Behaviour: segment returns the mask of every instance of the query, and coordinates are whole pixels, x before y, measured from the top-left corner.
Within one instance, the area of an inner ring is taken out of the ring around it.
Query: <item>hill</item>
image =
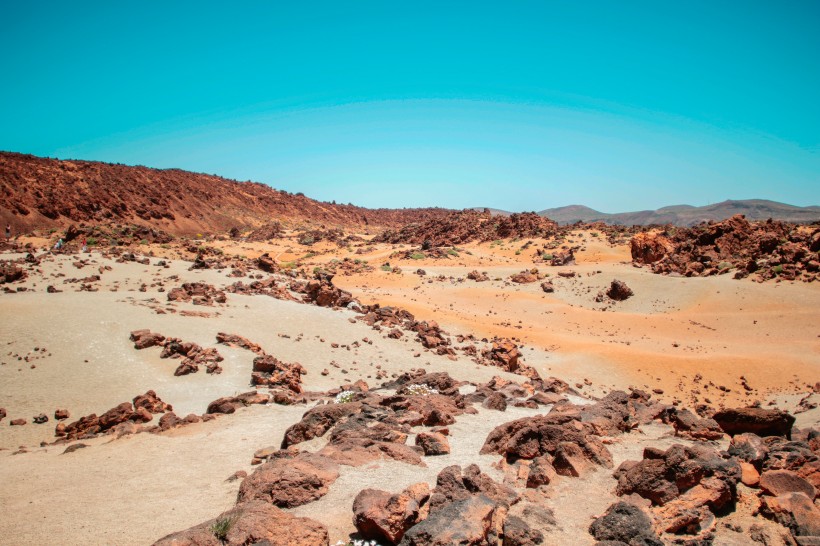
[[[424,222],[443,217],[452,211],[438,208],[404,209],[372,209],[317,201],[304,196],[274,189],[261,183],[234,181],[217,176],[172,169],[165,170],[89,161],[58,160],[8,152],[0,152],[0,223],[10,223],[15,232],[43,228],[60,228],[72,223],[124,222],[160,228],[172,234],[185,234],[226,231],[234,227],[255,227],[274,220],[303,224],[342,227],[398,227],[415,222]]]
[[[554,220],[560,224],[571,224],[577,222],[603,222],[611,224],[630,225],[670,224],[689,227],[705,221],[720,221],[738,214],[744,214],[749,221],[772,219],[776,220],[800,223],[807,223],[820,220],[820,206],[800,207],[768,200],[752,199],[754,200],[729,200],[700,207],[688,205],[674,205],[652,210],[607,214],[581,205],[573,205],[542,210],[539,214]]]

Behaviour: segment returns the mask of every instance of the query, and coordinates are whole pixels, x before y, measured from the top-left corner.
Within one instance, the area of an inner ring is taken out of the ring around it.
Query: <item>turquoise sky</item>
[[[820,205],[820,1],[475,2],[234,2],[108,2],[21,2],[5,5],[0,23],[0,149],[48,156],[178,168],[261,182],[313,197],[374,207],[444,206],[457,208],[485,205],[519,212],[580,203],[609,213],[685,203],[699,205],[728,199],[765,198],[801,205]]]

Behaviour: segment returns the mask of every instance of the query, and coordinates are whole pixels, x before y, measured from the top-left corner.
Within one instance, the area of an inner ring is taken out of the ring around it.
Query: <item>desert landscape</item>
[[[820,224],[725,217],[694,225],[617,226],[600,222],[563,225],[536,213],[498,214],[487,210],[363,209],[199,174],[87,162],[72,162],[0,153],[0,178],[4,191],[0,219],[12,229],[1,249],[0,378],[0,544],[310,545],[359,544],[444,545],[448,544],[807,545],[820,543]]]

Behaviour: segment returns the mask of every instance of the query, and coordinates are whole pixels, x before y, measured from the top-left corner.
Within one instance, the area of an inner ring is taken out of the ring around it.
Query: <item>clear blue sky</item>
[[[514,211],[533,210],[578,203],[611,213],[685,203],[699,205],[726,199],[765,198],[801,205],[820,205],[820,1],[715,1],[363,2],[166,2],[102,2],[18,2],[5,5],[0,26],[0,149],[48,156],[178,168],[261,182],[319,199],[371,206],[490,206]]]

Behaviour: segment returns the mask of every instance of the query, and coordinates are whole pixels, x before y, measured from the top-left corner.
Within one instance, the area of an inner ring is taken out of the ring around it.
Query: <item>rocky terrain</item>
[[[820,534],[820,414],[817,378],[816,283],[799,282],[812,272],[761,280],[707,273],[658,276],[632,266],[629,259],[668,266],[686,261],[729,260],[783,261],[788,245],[812,246],[814,231],[778,223],[752,224],[741,217],[686,231],[637,233],[598,226],[568,229],[526,214],[502,222],[482,212],[449,215],[451,239],[424,222],[379,238],[325,229],[305,230],[282,225],[191,239],[138,225],[89,224],[48,235],[18,237],[3,246],[2,340],[6,350],[0,360],[0,474],[3,535],[12,543],[164,544],[344,544],[364,540],[383,545],[678,544],[815,544]],[[778,237],[766,254],[756,253],[772,233]]]
[[[631,241],[632,260],[637,264],[648,264],[655,273],[695,276],[705,276],[731,273],[736,280],[753,274],[758,281],[771,279],[798,280],[809,282],[816,280],[820,269],[820,226],[801,226],[774,221],[749,222],[742,214],[720,222],[712,222],[695,227],[637,234]]]
[[[320,202],[301,195],[279,191],[260,183],[231,181],[214,175],[193,173],[175,169],[164,170],[87,161],[65,161],[0,151],[0,223],[11,224],[15,234],[35,229],[64,228],[73,223],[128,223],[161,229],[173,234],[189,234],[222,232],[234,228],[256,227],[274,220],[312,225],[393,227],[441,217],[449,212],[442,209],[366,209],[354,206]]]

